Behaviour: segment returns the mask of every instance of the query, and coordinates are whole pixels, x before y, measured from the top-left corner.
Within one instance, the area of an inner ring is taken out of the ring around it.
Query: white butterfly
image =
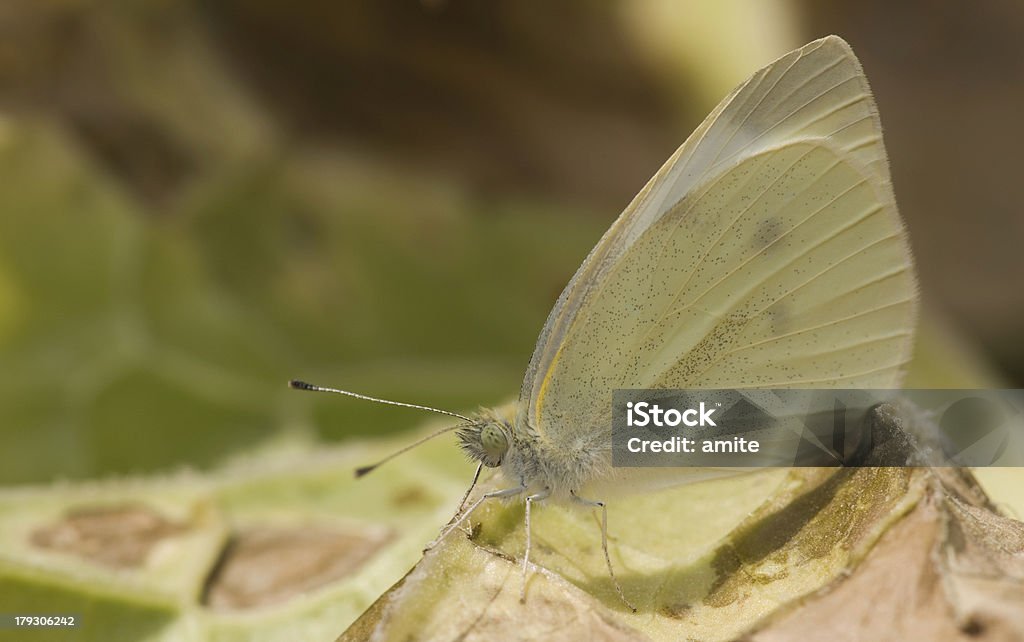
[[[616,469],[611,466],[611,391],[632,388],[897,387],[911,351],[917,306],[916,285],[907,239],[896,208],[876,106],[859,63],[847,43],[832,35],[787,54],[759,71],[726,97],[640,192],[588,256],[557,301],[544,326],[525,377],[514,419],[488,413],[471,417],[440,411],[467,421],[456,429],[463,449],[483,467],[499,468],[510,487],[481,496],[442,531],[443,538],[489,498],[525,497],[527,543],[522,565],[525,574],[530,552],[530,507],[541,500],[563,500],[603,509],[602,546],[614,582],[607,548],[605,494],[649,482],[679,483],[737,471],[692,469]],[[294,387],[361,395],[293,382]]]

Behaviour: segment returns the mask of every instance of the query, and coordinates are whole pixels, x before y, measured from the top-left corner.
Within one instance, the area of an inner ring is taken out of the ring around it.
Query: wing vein
[[[757,101],[744,115],[741,121],[734,127],[732,132],[726,140],[722,142],[715,157],[708,165],[709,169],[717,163],[722,153],[728,146],[743,127],[753,113],[758,110],[766,97],[770,96],[781,80],[787,76],[787,75],[802,57],[802,51],[801,54],[795,57],[793,61],[775,80],[772,84],[765,92],[761,94]],[[753,91],[759,90],[762,81],[767,75],[766,72],[761,78]]]
[[[860,318],[890,308],[896,307],[910,303],[914,299],[902,299],[894,302],[865,309],[853,314],[837,319],[774,336],[727,351],[724,355],[730,355],[738,352],[809,332],[823,329]],[[844,297],[850,293],[842,293]],[[786,296],[785,294],[780,300]]]
[[[837,382],[848,379],[853,379],[877,373],[901,368],[909,362],[905,359],[890,364],[851,374],[829,377],[829,383]],[[772,382],[759,382],[755,385],[745,385],[731,386],[735,389],[768,388],[789,386],[805,384],[810,384],[823,383],[823,379],[811,378],[813,379],[791,380],[787,380]]]
[[[813,103],[819,100],[846,83],[857,78],[852,76],[840,81],[827,89],[816,95],[783,117],[774,122],[771,126],[767,127],[747,143],[745,147],[749,147],[765,136],[772,132],[776,128]],[[741,149],[726,157],[723,161],[731,160],[743,150]],[[789,94],[790,95],[795,94],[795,90]],[[829,67],[835,66],[838,62]]]
[[[873,246],[890,239],[899,237],[895,235],[890,235],[877,240],[858,250],[849,254],[841,260],[830,266],[799,286],[778,297],[763,307],[757,312],[745,318],[736,333],[742,332],[748,326],[750,322],[772,306],[817,278]],[[730,353],[726,351],[716,354],[705,366],[697,375],[703,374]],[[902,267],[890,273],[881,276],[877,280],[888,278],[903,271],[906,267]],[[737,297],[734,303],[729,307],[729,311],[735,310],[744,297]],[[770,276],[777,274],[787,266],[784,266]],[[827,238],[820,243],[827,242]],[[800,259],[799,255],[794,260]],[[866,287],[866,285],[857,288]]]

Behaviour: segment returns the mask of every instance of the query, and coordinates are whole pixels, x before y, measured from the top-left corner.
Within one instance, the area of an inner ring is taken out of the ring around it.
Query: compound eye
[[[487,456],[485,463],[490,467],[494,467],[500,464],[508,448],[508,441],[503,431],[494,425],[485,425],[481,431],[480,438],[483,449]]]

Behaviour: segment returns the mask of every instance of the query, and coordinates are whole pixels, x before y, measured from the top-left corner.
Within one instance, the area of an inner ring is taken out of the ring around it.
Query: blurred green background
[[[284,382],[293,377],[458,411],[513,399],[545,315],[583,257],[646,180],[731,87],[780,54],[830,32],[846,37],[862,60],[880,105],[900,205],[918,258],[928,324],[911,383],[1024,385],[1023,184],[1019,154],[1024,128],[1024,6],[1017,2],[678,2],[670,0],[544,3],[462,1],[310,3],[51,0],[0,4],[0,485],[209,467],[230,456],[298,440],[311,443],[396,431],[425,419],[409,411],[289,391]]]

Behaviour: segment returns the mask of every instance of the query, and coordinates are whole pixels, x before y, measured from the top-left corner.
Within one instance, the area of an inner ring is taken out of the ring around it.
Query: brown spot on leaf
[[[413,486],[409,486],[399,490],[393,495],[391,500],[393,505],[397,507],[406,507],[423,503],[428,499],[427,495],[421,488]]]
[[[94,562],[115,567],[134,567],[143,564],[154,546],[163,539],[174,536],[187,529],[186,525],[169,520],[152,509],[141,505],[124,504],[116,506],[88,507],[71,509],[58,522],[36,529],[30,536],[31,543],[40,548],[74,554]]]
[[[342,531],[326,527],[309,526],[298,528],[254,528],[238,533],[228,545],[217,568],[209,580],[204,601],[206,605],[219,610],[242,610],[254,607],[283,602],[298,594],[323,586],[351,574],[375,554],[393,536],[388,531]]]
[[[661,605],[658,610],[659,613],[664,616],[673,619],[683,619],[692,609],[692,605],[685,603],[671,603]]]

